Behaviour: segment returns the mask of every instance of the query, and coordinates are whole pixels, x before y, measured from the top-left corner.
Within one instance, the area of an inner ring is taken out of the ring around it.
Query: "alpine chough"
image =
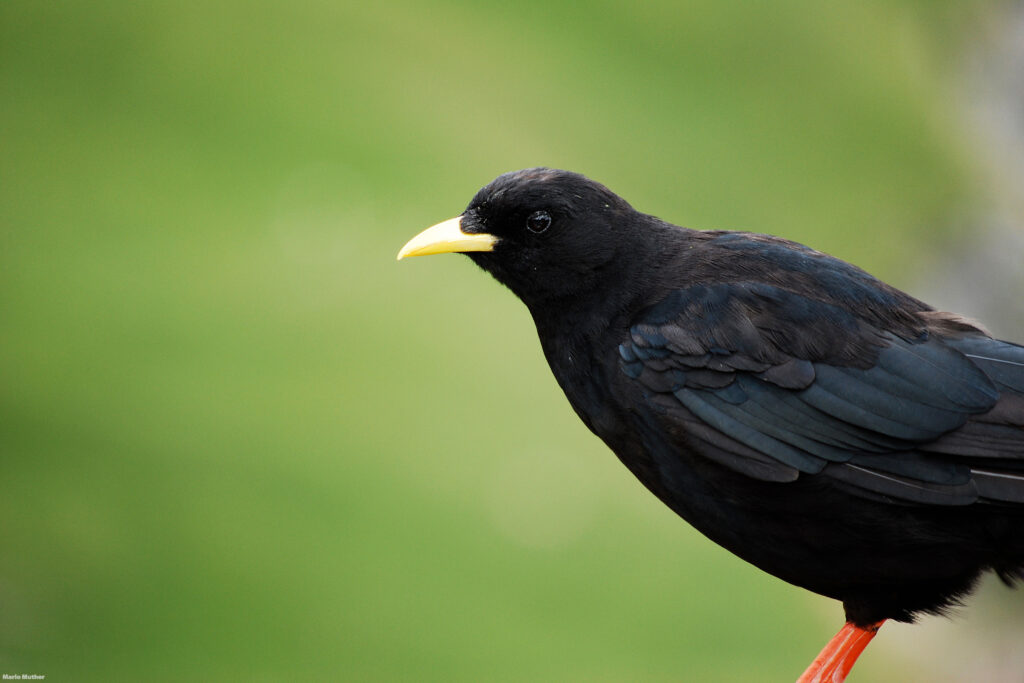
[[[690,230],[639,212],[607,188],[576,173],[537,167],[502,175],[479,191],[460,216],[431,227],[408,242],[397,257],[462,251],[516,294],[531,312],[548,365],[579,417],[658,498],[710,539],[778,578],[843,602],[847,623],[800,680],[841,680],[884,620],[911,621],[920,613],[942,613],[968,594],[981,573],[994,570],[1008,585],[1024,577],[1024,347],[994,338],[977,322],[933,308],[841,260],[782,238],[745,232]]]

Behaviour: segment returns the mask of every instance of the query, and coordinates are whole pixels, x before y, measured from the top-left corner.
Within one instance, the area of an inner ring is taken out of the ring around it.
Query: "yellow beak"
[[[492,251],[498,239],[493,235],[485,233],[466,233],[462,231],[461,224],[462,215],[434,225],[418,234],[403,246],[397,256],[397,261],[409,257],[445,253],[479,251]]]

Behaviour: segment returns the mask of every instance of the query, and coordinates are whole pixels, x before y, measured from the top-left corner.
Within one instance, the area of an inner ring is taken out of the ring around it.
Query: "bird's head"
[[[457,252],[465,253],[530,306],[535,303],[576,296],[591,290],[624,264],[620,254],[634,241],[627,232],[637,228],[639,214],[624,200],[603,186],[576,173],[545,168],[534,168],[503,174],[478,192],[461,215],[427,229],[408,242],[398,254],[398,260],[410,256]]]

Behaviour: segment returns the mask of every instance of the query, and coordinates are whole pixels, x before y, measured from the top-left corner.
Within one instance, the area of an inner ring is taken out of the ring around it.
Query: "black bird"
[[[943,613],[969,593],[981,573],[994,570],[1008,585],[1024,577],[1024,347],[995,339],[977,322],[935,309],[839,259],[777,237],[743,232],[690,230],[639,212],[605,187],[574,172],[537,168],[503,174],[478,192],[462,215],[428,229],[408,242],[397,257],[462,251],[516,294],[530,308],[549,367],[580,418],[658,498],[710,539],[778,578],[843,602],[847,623],[800,680],[841,680],[884,619],[911,622],[919,613]]]

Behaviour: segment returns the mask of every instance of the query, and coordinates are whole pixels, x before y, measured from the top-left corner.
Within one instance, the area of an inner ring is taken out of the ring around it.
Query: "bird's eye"
[[[527,228],[534,233],[542,233],[550,227],[552,219],[547,211],[536,211],[529,216],[526,221]]]

